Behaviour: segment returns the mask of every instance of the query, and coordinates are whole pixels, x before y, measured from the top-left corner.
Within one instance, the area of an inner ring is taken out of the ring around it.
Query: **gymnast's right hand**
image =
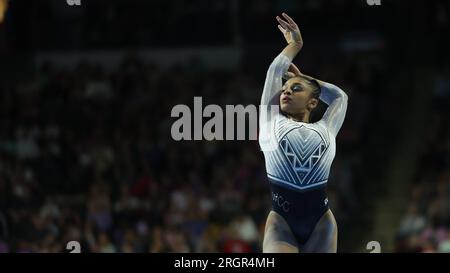
[[[285,20],[284,20],[278,16],[276,18],[279,24],[278,26],[279,30],[283,33],[285,39],[288,44],[294,44],[300,47],[301,49],[303,46],[303,41],[301,33],[298,26],[293,19],[286,14],[287,13],[282,13],[282,17],[283,16]]]

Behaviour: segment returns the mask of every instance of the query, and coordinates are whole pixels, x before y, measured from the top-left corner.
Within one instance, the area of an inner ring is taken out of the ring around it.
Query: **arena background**
[[[450,175],[449,98],[450,88],[449,35],[450,6],[448,0],[406,1],[381,0],[379,5],[369,5],[366,0],[331,1],[317,0],[250,0],[179,1],[109,0],[81,0],[79,5],[70,6],[66,0],[1,0],[0,34],[0,252],[65,252],[67,241],[79,241],[83,252],[260,252],[265,218],[271,205],[263,158],[256,141],[173,141],[170,134],[172,107],[178,104],[193,105],[193,96],[203,96],[203,104],[258,104],[267,67],[286,43],[276,27],[275,15],[286,12],[297,21],[304,37],[305,45],[295,62],[306,73],[337,85],[348,93],[349,105],[346,120],[337,140],[337,154],[328,184],[331,207],[337,218],[339,229],[339,252],[370,252],[366,248],[368,241],[379,241],[382,252],[450,252]]]

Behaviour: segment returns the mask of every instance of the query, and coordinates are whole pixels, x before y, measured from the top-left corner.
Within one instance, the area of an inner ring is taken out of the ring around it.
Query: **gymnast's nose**
[[[292,91],[288,88],[287,88],[281,92],[286,95],[291,95],[292,93]]]

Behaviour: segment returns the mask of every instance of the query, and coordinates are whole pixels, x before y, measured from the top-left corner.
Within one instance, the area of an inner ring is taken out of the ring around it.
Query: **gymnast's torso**
[[[327,183],[328,178],[332,162],[334,158],[336,149],[335,144],[335,139],[324,124],[320,121],[313,123],[305,123],[292,120],[281,114],[276,116],[270,125],[267,132],[270,136],[260,137],[260,145],[264,153],[267,175],[269,179],[272,183],[277,183],[281,186],[300,191],[313,189],[322,186]]]

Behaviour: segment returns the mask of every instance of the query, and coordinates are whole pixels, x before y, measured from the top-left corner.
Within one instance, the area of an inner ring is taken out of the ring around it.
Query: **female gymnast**
[[[283,34],[288,44],[273,61],[268,70],[261,100],[261,108],[266,110],[267,115],[260,115],[260,124],[259,143],[264,155],[267,174],[272,196],[272,209],[267,217],[262,251],[266,253],[326,252],[337,253],[337,224],[328,204],[326,185],[336,148],[335,138],[343,123],[347,107],[347,95],[338,87],[303,74],[291,63],[303,46],[303,41],[298,25],[284,12],[282,18],[277,15],[278,27]],[[311,113],[318,105],[319,99],[329,106],[320,121],[313,123],[309,123]],[[280,111],[268,111],[273,104]],[[283,78],[287,80],[283,85]]]

